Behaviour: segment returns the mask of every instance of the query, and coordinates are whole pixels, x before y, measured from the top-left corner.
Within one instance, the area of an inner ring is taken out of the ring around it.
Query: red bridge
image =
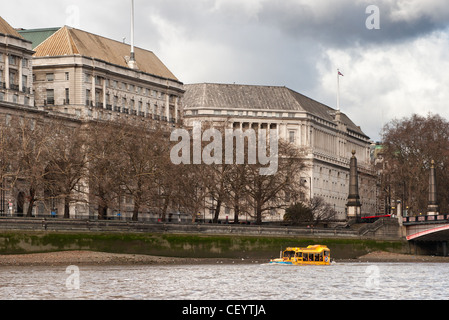
[[[403,217],[403,225],[406,226],[406,236],[407,240],[426,241],[449,241],[449,214],[445,215],[426,215],[407,217]]]

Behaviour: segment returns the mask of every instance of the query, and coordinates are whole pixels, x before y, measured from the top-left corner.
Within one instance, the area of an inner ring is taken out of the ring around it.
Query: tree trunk
[[[32,212],[35,200],[35,190],[32,188],[30,188],[30,196],[29,205],[27,210],[27,214],[26,217],[32,217]]]
[[[237,203],[234,207],[234,223],[237,224],[239,223],[239,212],[240,214],[239,209],[240,211],[239,206]]]
[[[164,200],[161,214],[161,220],[162,222],[166,222],[166,215],[168,207],[169,199],[170,198],[166,197],[162,200]]]
[[[221,203],[222,203],[221,199],[218,199],[217,202],[217,204],[215,208],[214,213],[213,223],[218,223],[218,221],[221,209]]]
[[[260,205],[257,205],[256,210],[256,223],[257,225],[261,225],[262,223],[262,209]]]
[[[107,211],[108,207],[102,203],[98,205],[98,219],[101,220],[105,220],[107,217]]]
[[[67,197],[65,197],[64,200],[64,217],[65,219],[69,219],[70,217],[70,199]]]
[[[135,202],[134,205],[133,210],[132,221],[138,221],[138,214],[140,206],[138,202]]]

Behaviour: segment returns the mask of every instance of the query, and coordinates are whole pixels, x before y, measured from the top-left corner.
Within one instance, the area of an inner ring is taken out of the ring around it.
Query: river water
[[[198,265],[146,266],[103,266],[37,267],[0,267],[0,299],[41,300],[79,299],[100,300],[229,300],[313,300],[317,299],[336,300],[375,299],[386,300],[395,299],[404,300],[417,299],[424,300],[449,299],[449,263],[336,263],[330,266],[295,266],[260,264],[220,264]]]

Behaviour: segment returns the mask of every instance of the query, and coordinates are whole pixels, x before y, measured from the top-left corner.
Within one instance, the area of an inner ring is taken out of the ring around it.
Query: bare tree
[[[327,202],[321,197],[315,197],[311,199],[310,198],[308,205],[312,213],[313,219],[313,223],[316,225],[323,222],[328,222],[334,220],[337,214],[334,208]]]
[[[19,175],[19,167],[15,165],[17,158],[16,156],[18,151],[17,148],[18,144],[16,132],[10,125],[7,125],[5,120],[0,127],[0,185],[1,199],[2,203],[0,203],[1,209],[2,211],[5,210],[6,201],[5,196],[7,192],[12,190],[14,186]]]
[[[261,175],[260,172],[261,165],[248,165],[246,173],[247,181],[247,195],[246,199],[251,207],[254,209],[253,215],[257,224],[261,224],[264,214],[276,209],[286,208],[289,204],[285,199],[287,194],[293,200],[299,196],[301,190],[300,173],[304,170],[305,166],[300,150],[291,144],[281,140],[279,141],[278,164],[278,169],[274,174],[268,175]]]
[[[20,118],[12,125],[16,131],[18,148],[17,152],[16,173],[18,174],[17,179],[21,179],[25,180],[28,187],[28,195],[27,197],[29,204],[26,216],[31,218],[34,204],[38,199],[38,193],[46,188],[46,180],[45,178],[48,173],[46,169],[49,159],[50,150],[49,149],[49,141],[51,138],[51,125],[47,122],[38,122],[37,120],[25,118]]]
[[[139,212],[144,205],[151,201],[155,197],[156,183],[157,178],[162,174],[158,171],[164,170],[163,162],[167,161],[167,154],[166,149],[163,144],[163,132],[159,130],[154,130],[150,127],[141,126],[127,125],[127,130],[124,138],[119,146],[123,157],[123,161],[119,163],[117,170],[119,174],[117,183],[122,186],[126,193],[132,197],[134,206],[133,211],[132,220],[137,222]]]
[[[393,120],[383,128],[383,153],[385,165],[383,172],[384,178],[381,180],[388,184],[382,188],[391,192],[391,197],[399,199],[409,207],[410,211],[416,214],[426,211],[428,192],[428,180],[431,161],[434,160],[437,172],[438,196],[440,200],[440,209],[447,212],[449,195],[449,122],[438,115],[419,116],[415,114],[410,117],[399,120]]]
[[[180,209],[185,212],[190,214],[193,222],[197,219],[201,209],[205,209],[205,199],[208,194],[206,181],[208,177],[205,175],[206,169],[205,164],[197,165],[184,165],[182,164],[177,166],[177,173],[176,179],[178,180],[177,185],[178,186],[175,196],[175,202]]]
[[[82,181],[87,175],[87,167],[88,159],[86,151],[87,136],[83,127],[78,124],[71,126],[64,122],[60,121],[53,121],[52,127],[51,138],[49,144],[51,151],[49,154],[49,162],[47,167],[46,182],[46,191],[53,197],[57,199],[63,199],[64,203],[64,218],[69,218],[69,211],[71,200],[81,201],[80,194],[77,189]]]
[[[88,162],[88,169],[89,197],[92,198],[97,205],[98,215],[98,219],[106,219],[108,209],[117,199],[121,194],[117,168],[123,160],[119,146],[122,145],[125,134],[126,127],[108,122],[92,122],[86,125],[88,140],[86,147]]]
[[[297,202],[287,208],[283,220],[294,225],[318,225],[319,223],[332,221],[336,217],[336,212],[332,206],[328,203],[321,197],[315,197],[305,202]]]

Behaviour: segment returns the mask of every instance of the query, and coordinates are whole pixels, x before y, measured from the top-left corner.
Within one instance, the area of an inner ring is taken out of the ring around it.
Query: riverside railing
[[[310,228],[287,226],[251,225],[218,224],[200,223],[164,223],[142,222],[106,220],[88,220],[49,218],[10,218],[0,217],[0,230],[44,231],[67,232],[114,232],[176,233],[220,235],[263,236],[286,236],[290,237],[302,236],[348,238],[354,238],[359,237],[359,231],[342,228]]]

